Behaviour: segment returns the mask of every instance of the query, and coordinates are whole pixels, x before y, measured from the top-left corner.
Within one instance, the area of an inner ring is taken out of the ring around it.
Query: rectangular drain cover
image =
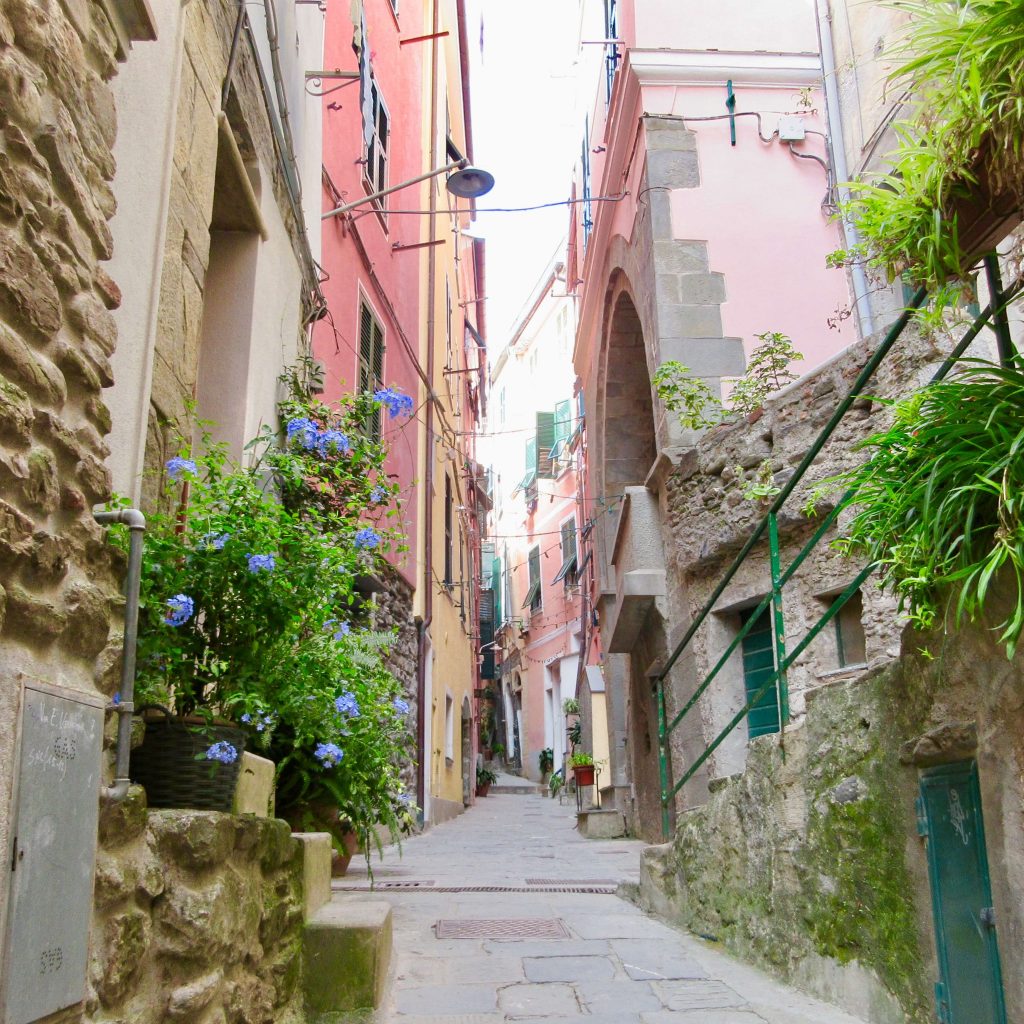
[[[559,918],[525,918],[523,919],[468,919],[464,920],[444,919],[437,921],[435,925],[436,938],[499,939],[510,939],[531,938],[554,939],[570,938],[570,933]]]
[[[390,880],[386,881],[378,881],[374,883],[374,889],[408,889],[433,887],[435,884],[434,880]]]
[[[610,878],[577,878],[567,879],[545,878],[526,878],[524,882],[528,885],[561,886],[617,886],[617,880]]]

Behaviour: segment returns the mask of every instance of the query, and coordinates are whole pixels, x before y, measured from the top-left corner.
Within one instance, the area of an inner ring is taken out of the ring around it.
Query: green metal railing
[[[808,556],[819,544],[853,495],[849,490],[839,499],[789,565],[782,570],[777,516],[854,402],[864,393],[864,388],[929,295],[923,287],[917,291],[900,317],[896,320],[826,424],[760,520],[660,671],[653,677],[658,717],[660,786],[663,834],[667,840],[670,833],[670,807],[676,795],[712,754],[772,688],[776,689],[784,757],[784,731],[789,718],[788,669],[874,572],[875,564],[865,566],[791,651],[787,652],[782,600],[783,589]],[[670,782],[669,739],[710,686],[752,627],[770,605],[775,669],[674,784]],[[667,721],[665,693],[666,678],[755,546],[767,534],[770,560],[771,589],[751,613],[734,638],[671,722]],[[1000,360],[1006,365],[1015,355],[1005,308],[1024,288],[1024,276],[1007,289],[1002,286],[996,254],[991,254],[983,259],[991,299],[931,379],[935,382],[944,378],[985,326],[992,321]]]

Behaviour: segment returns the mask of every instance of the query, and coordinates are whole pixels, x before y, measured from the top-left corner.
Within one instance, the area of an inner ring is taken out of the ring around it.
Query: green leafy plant
[[[562,774],[559,772],[552,775],[548,783],[549,789],[552,797],[556,797],[565,784],[565,780]]]
[[[810,512],[823,494],[850,487],[855,515],[837,545],[844,552],[865,557],[879,568],[883,584],[897,594],[900,608],[917,628],[928,629],[951,613],[954,623],[979,617],[997,573],[1010,585],[1012,609],[997,628],[1011,658],[1024,628],[1024,373],[1024,362],[1007,367],[970,359],[957,376],[925,387],[907,399],[893,403],[893,426],[859,445],[870,453],[866,462],[846,473],[830,478],[816,488],[806,510]]]
[[[554,753],[552,748],[545,748],[538,754],[539,769],[542,774],[552,771],[554,764]]]
[[[892,280],[906,273],[914,283],[937,290],[966,277],[977,254],[963,251],[958,210],[962,202],[995,194],[1011,196],[1019,209],[1024,198],[1024,168],[1020,159],[1024,128],[1024,0],[972,0],[962,3],[936,3],[931,0],[903,0],[894,7],[909,14],[908,32],[893,54],[899,63],[891,78],[913,95],[915,118],[896,126],[898,146],[891,159],[891,172],[852,186],[853,194],[842,215],[854,219],[865,241],[863,251],[842,253],[838,261],[864,258]]]
[[[481,788],[493,784],[497,782],[498,778],[497,774],[492,770],[486,767],[482,766],[477,768],[476,777],[476,785]]]
[[[580,743],[582,739],[582,724],[580,720],[576,720],[569,728],[567,731],[568,738],[570,742],[570,745],[574,747]]]
[[[758,502],[767,501],[779,494],[781,489],[775,484],[771,460],[767,459],[760,463],[753,478],[747,482],[742,496],[747,500]],[[744,475],[743,467],[737,466],[734,471],[741,479]]]
[[[206,432],[194,453],[186,444],[164,467],[164,501],[148,518],[142,573],[136,704],[157,703],[182,716],[232,720],[249,732],[248,747],[268,754],[277,765],[277,804],[283,814],[316,818],[339,838],[343,830],[358,830],[366,850],[380,823],[397,835],[413,828],[415,807],[402,782],[401,770],[411,757],[413,741],[405,720],[409,710],[401,686],[384,665],[393,634],[367,631],[354,583],[359,575],[374,570],[385,551],[402,546],[401,532],[385,524],[397,507],[397,489],[382,472],[387,449],[361,432],[367,413],[383,405],[405,408],[408,400],[390,390],[348,397],[330,408],[305,396],[297,385],[284,405],[284,436],[266,430],[248,446],[250,462],[236,466]]]
[[[658,368],[652,378],[652,383],[658,396],[669,411],[678,414],[681,425],[686,429],[697,430],[713,427],[724,421],[730,413],[750,414],[762,407],[769,396],[797,378],[790,365],[804,358],[787,335],[771,330],[754,336],[760,341],[751,354],[746,373],[734,383],[726,406],[705,381],[692,375],[688,367],[677,361],[668,361]]]
[[[562,708],[565,715],[574,715],[580,713],[580,708],[579,701],[575,698],[566,698],[563,702]]]
[[[569,758],[569,763],[571,767],[582,766],[587,766],[595,764],[594,758],[591,754],[584,752],[573,752]]]

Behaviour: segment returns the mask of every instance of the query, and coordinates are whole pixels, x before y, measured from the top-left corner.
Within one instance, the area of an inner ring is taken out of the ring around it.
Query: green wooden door
[[[927,843],[940,979],[935,988],[938,1018],[946,1024],[1005,1024],[1006,1020],[976,765],[971,761],[934,768],[922,773],[919,815]]]

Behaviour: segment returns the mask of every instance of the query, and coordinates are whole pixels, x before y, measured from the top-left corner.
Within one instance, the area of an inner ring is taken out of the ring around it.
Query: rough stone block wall
[[[110,494],[104,437],[111,425],[101,390],[111,382],[110,358],[117,338],[110,310],[119,304],[119,290],[100,265],[112,252],[107,222],[114,210],[112,147],[117,127],[109,80],[116,72],[116,42],[100,3],[47,0],[0,0],[0,581],[0,721],[0,849],[10,850],[11,798],[20,701],[20,674],[73,690],[95,692],[96,660],[107,644],[111,612],[118,605],[123,563],[92,518],[91,508]],[[0,920],[5,916],[7,886],[0,887]]]
[[[303,918],[302,852],[287,823],[279,820],[194,811],[147,811],[142,788],[134,786],[126,803],[105,809],[100,821],[101,846],[95,884],[96,911],[89,996],[85,1008],[85,1021],[154,1024],[165,1021],[183,1021],[189,1024],[298,1024],[303,1021],[300,979]]]
[[[789,675],[794,717],[785,737],[785,759],[775,735],[750,740],[742,723],[681,796],[674,840],[648,855],[645,899],[695,931],[877,1024],[933,1020],[931,985],[938,978],[925,847],[916,830],[915,807],[920,767],[974,758],[978,765],[1009,1015],[1016,1020],[1024,1008],[1019,936],[1024,933],[1019,893],[1024,877],[1024,784],[1019,766],[1024,763],[1024,658],[1008,662],[991,626],[1001,620],[998,592],[989,622],[927,636],[904,629],[889,598],[870,581],[862,589],[867,667],[837,668],[830,635],[818,637]],[[779,485],[788,478],[874,348],[862,343],[769,401],[761,415],[710,431],[666,478],[666,535],[674,638],[681,635],[765,510],[742,494],[766,459]],[[754,549],[670,679],[667,695],[670,718],[717,660],[735,632],[728,619],[770,589],[767,547]],[[856,403],[780,517],[784,568],[815,527],[800,511],[812,484],[852,464],[855,443],[887,425],[886,407],[866,397]],[[828,607],[823,598],[856,575],[861,565],[827,548],[827,538],[784,590],[787,643],[792,647]],[[691,724],[672,739],[672,771],[681,775],[743,702],[742,672],[725,673],[701,699]],[[908,393],[927,379],[946,347],[908,330],[865,393],[892,397]]]

